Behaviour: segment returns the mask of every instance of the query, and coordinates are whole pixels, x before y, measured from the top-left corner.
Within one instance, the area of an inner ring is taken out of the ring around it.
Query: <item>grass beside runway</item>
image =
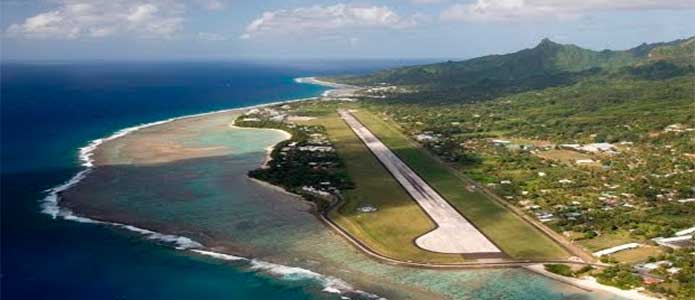
[[[465,188],[468,183],[462,174],[446,165],[434,157],[424,149],[417,145],[405,135],[390,121],[386,121],[365,110],[361,110],[354,114],[366,126],[386,145],[446,199],[495,243],[507,254],[513,258],[520,259],[557,259],[569,257],[567,252],[548,237],[494,200],[480,191],[469,191]]]
[[[364,244],[379,254],[399,260],[426,263],[457,263],[464,262],[463,255],[434,253],[421,249],[414,244],[414,239],[435,228],[435,225],[417,204],[379,162],[376,158],[337,114],[334,107],[322,113],[316,110],[312,113],[319,118],[303,123],[324,125],[341,158],[346,162],[347,169],[357,188],[344,192],[344,202],[329,213],[329,218]],[[358,207],[371,206],[377,208],[376,212],[364,213],[358,212]]]

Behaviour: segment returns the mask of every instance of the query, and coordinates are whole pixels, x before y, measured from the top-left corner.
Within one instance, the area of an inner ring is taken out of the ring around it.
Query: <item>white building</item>
[[[603,256],[626,250],[633,249],[640,247],[640,244],[636,243],[627,243],[629,244],[625,244],[613,247],[598,251],[593,253],[593,255],[599,257]]]
[[[422,142],[432,141],[436,139],[435,137],[429,134],[422,133],[415,136],[415,138],[417,141]]]
[[[591,164],[595,163],[595,161],[591,159],[579,159],[574,162],[578,165],[582,165]]]

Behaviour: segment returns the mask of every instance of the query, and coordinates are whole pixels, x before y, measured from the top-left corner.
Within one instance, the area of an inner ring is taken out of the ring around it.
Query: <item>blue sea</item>
[[[178,116],[282,100],[315,96],[325,90],[318,86],[295,83],[292,78],[325,73],[366,71],[402,62],[364,62],[335,65],[319,62],[261,64],[245,62],[37,62],[2,63],[1,92],[1,160],[2,264],[1,269],[2,299],[313,299],[317,296],[308,292],[301,284],[289,283],[231,267],[222,262],[185,255],[173,249],[117,229],[56,219],[40,212],[40,201],[45,195],[45,190],[68,180],[80,169],[76,150],[94,139],[108,135],[119,129]]]
[[[403,61],[317,62],[304,61],[263,63],[243,62],[15,62],[1,65],[1,220],[1,299],[274,299],[338,299],[339,295],[322,293],[323,286],[315,280],[292,280],[259,272],[241,264],[195,255],[117,227],[69,221],[41,213],[41,201],[50,189],[67,181],[82,169],[77,150],[95,139],[107,136],[120,129],[179,116],[319,95],[325,88],[295,82],[293,78],[313,75],[362,72],[408,63]],[[450,272],[415,270],[379,264],[363,256],[313,220],[301,219],[301,224],[291,228],[310,228],[303,237],[309,245],[293,245],[292,251],[304,253],[321,253],[321,257],[295,262],[317,267],[324,261],[329,266],[343,265],[345,270],[323,270],[345,275],[379,290],[380,279],[386,278],[398,286],[417,286],[437,293],[443,292],[457,299],[492,299],[531,300],[580,299],[585,300],[610,299],[604,295],[591,295],[522,270],[485,270]],[[267,239],[257,239],[252,242],[283,252],[288,244],[277,246],[270,234]],[[238,217],[253,216],[254,203],[248,203],[239,208]],[[230,233],[243,235],[242,229]]]

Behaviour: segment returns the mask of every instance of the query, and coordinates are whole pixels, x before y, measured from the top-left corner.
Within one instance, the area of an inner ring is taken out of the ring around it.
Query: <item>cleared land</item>
[[[611,255],[614,258],[619,262],[624,263],[636,263],[645,261],[651,256],[656,256],[663,253],[660,247],[655,246],[645,245],[641,245],[640,247],[633,249],[622,251],[616,253]]]
[[[617,232],[608,234],[604,234],[597,237],[591,239],[587,239],[578,241],[578,244],[593,252],[620,245],[632,242],[633,241],[628,232],[620,231],[622,232]]]
[[[424,250],[415,245],[414,240],[429,231],[433,230],[436,226],[415,202],[387,171],[338,115],[333,107],[327,110],[310,111],[317,119],[301,123],[321,125],[325,127],[340,156],[346,162],[346,168],[356,185],[356,189],[344,191],[343,196],[344,200],[340,206],[330,211],[329,218],[368,247],[379,254],[399,260],[429,263],[460,263],[466,261],[461,254],[436,253]],[[367,213],[358,212],[358,208],[366,206],[376,207],[378,211]]]
[[[471,183],[466,181],[462,175],[435,158],[425,150],[419,147],[388,121],[383,120],[364,110],[360,110],[354,115],[365,125],[387,146],[425,180],[441,195],[507,254],[513,258],[520,259],[562,259],[570,256],[567,252],[548,237],[513,213],[480,191],[476,190],[468,191],[465,187]]]
[[[499,249],[492,243],[413,171],[380,141],[347,110],[339,110],[340,115],[355,133],[381,162],[431,218],[437,224],[437,228],[418,238],[415,243],[420,247],[427,250],[444,253],[464,253],[468,254],[479,253],[500,253]]]

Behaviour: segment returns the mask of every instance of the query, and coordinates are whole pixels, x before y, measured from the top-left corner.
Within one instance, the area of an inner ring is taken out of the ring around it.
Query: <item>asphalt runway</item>
[[[420,247],[430,251],[444,253],[478,254],[489,253],[502,253],[493,243],[466,219],[388,148],[367,128],[354,117],[352,113],[346,110],[339,110],[338,112],[342,118],[378,159],[431,218],[437,224],[437,228],[417,238],[414,242]]]

